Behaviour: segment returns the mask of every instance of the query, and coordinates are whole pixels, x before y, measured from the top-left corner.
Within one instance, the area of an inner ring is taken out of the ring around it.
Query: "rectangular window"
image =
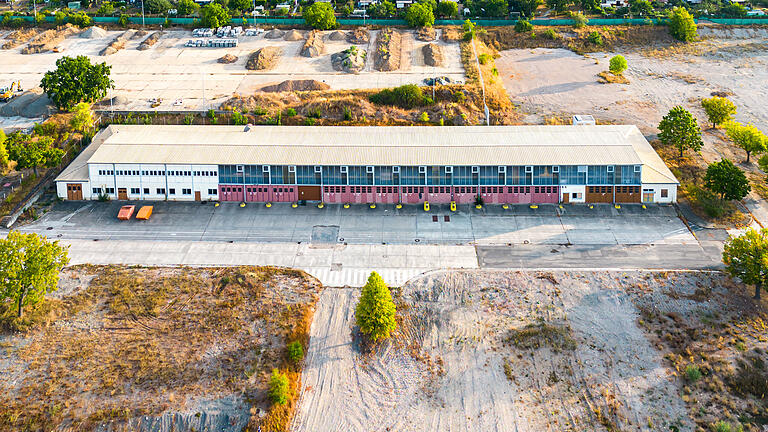
[[[662,198],[668,198],[668,189],[661,189],[661,193],[660,194]]]
[[[148,188],[144,188],[144,194],[148,194],[150,193],[150,189]]]
[[[101,193],[101,189],[99,188],[93,188],[92,191],[93,194],[99,194]]]
[[[109,194],[114,194],[114,188],[106,188],[106,192]]]
[[[140,189],[138,188],[132,188],[130,189],[131,193],[132,194],[140,194]]]
[[[156,191],[157,194],[160,195],[164,195],[165,193],[165,189],[163,188],[157,188]]]
[[[174,195],[176,194],[175,189],[176,188],[170,188],[169,191],[169,195]]]
[[[182,190],[182,194],[185,195],[191,195],[191,189],[185,188],[183,189]]]

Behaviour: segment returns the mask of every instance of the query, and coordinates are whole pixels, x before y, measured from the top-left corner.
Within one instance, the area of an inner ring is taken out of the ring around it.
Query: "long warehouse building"
[[[111,125],[97,134],[90,145],[56,178],[58,197],[69,200],[91,200],[106,197],[115,200],[209,200],[245,202],[294,202],[302,200],[335,203],[474,203],[478,196],[486,203],[675,203],[678,182],[635,125],[410,127],[362,126],[321,127],[301,126],[199,126]]]

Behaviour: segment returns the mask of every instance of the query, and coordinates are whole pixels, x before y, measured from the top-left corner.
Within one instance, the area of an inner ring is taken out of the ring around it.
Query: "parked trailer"
[[[134,205],[125,205],[127,206],[122,206],[120,210],[119,211],[117,218],[120,220],[129,220],[131,217],[134,211],[135,207]]]

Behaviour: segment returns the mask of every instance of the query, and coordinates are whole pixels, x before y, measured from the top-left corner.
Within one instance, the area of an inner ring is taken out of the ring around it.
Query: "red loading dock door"
[[[298,186],[298,200],[317,201],[321,201],[321,186]]]

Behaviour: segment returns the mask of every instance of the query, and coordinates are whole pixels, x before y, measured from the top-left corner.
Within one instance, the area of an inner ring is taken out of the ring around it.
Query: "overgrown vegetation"
[[[434,103],[432,99],[424,95],[421,88],[413,84],[409,84],[391,89],[385,89],[373,94],[369,97],[370,101],[377,104],[398,106],[399,107],[409,109]]]
[[[50,307],[36,315],[38,320],[25,334],[14,339],[3,354],[8,360],[5,371],[18,377],[18,386],[0,390],[0,430],[52,430],[63,427],[86,430],[104,422],[129,430],[136,429],[142,418],[185,409],[186,399],[249,394],[248,402],[268,414],[263,418],[257,415],[245,420],[252,431],[285,431],[293,412],[300,378],[299,367],[289,362],[286,345],[295,341],[307,344],[313,306],[320,288],[318,283],[299,271],[260,267],[199,269],[177,268],[133,268],[82,266],[64,270],[59,299],[48,302]],[[270,374],[275,368],[288,379],[287,403],[269,407],[268,396]]]
[[[513,329],[510,334],[508,341],[517,348],[531,350],[547,347],[556,352],[568,350],[572,350],[576,348],[576,342],[572,337],[572,331],[567,325],[553,324],[541,321],[541,322],[529,324],[520,329]]]

